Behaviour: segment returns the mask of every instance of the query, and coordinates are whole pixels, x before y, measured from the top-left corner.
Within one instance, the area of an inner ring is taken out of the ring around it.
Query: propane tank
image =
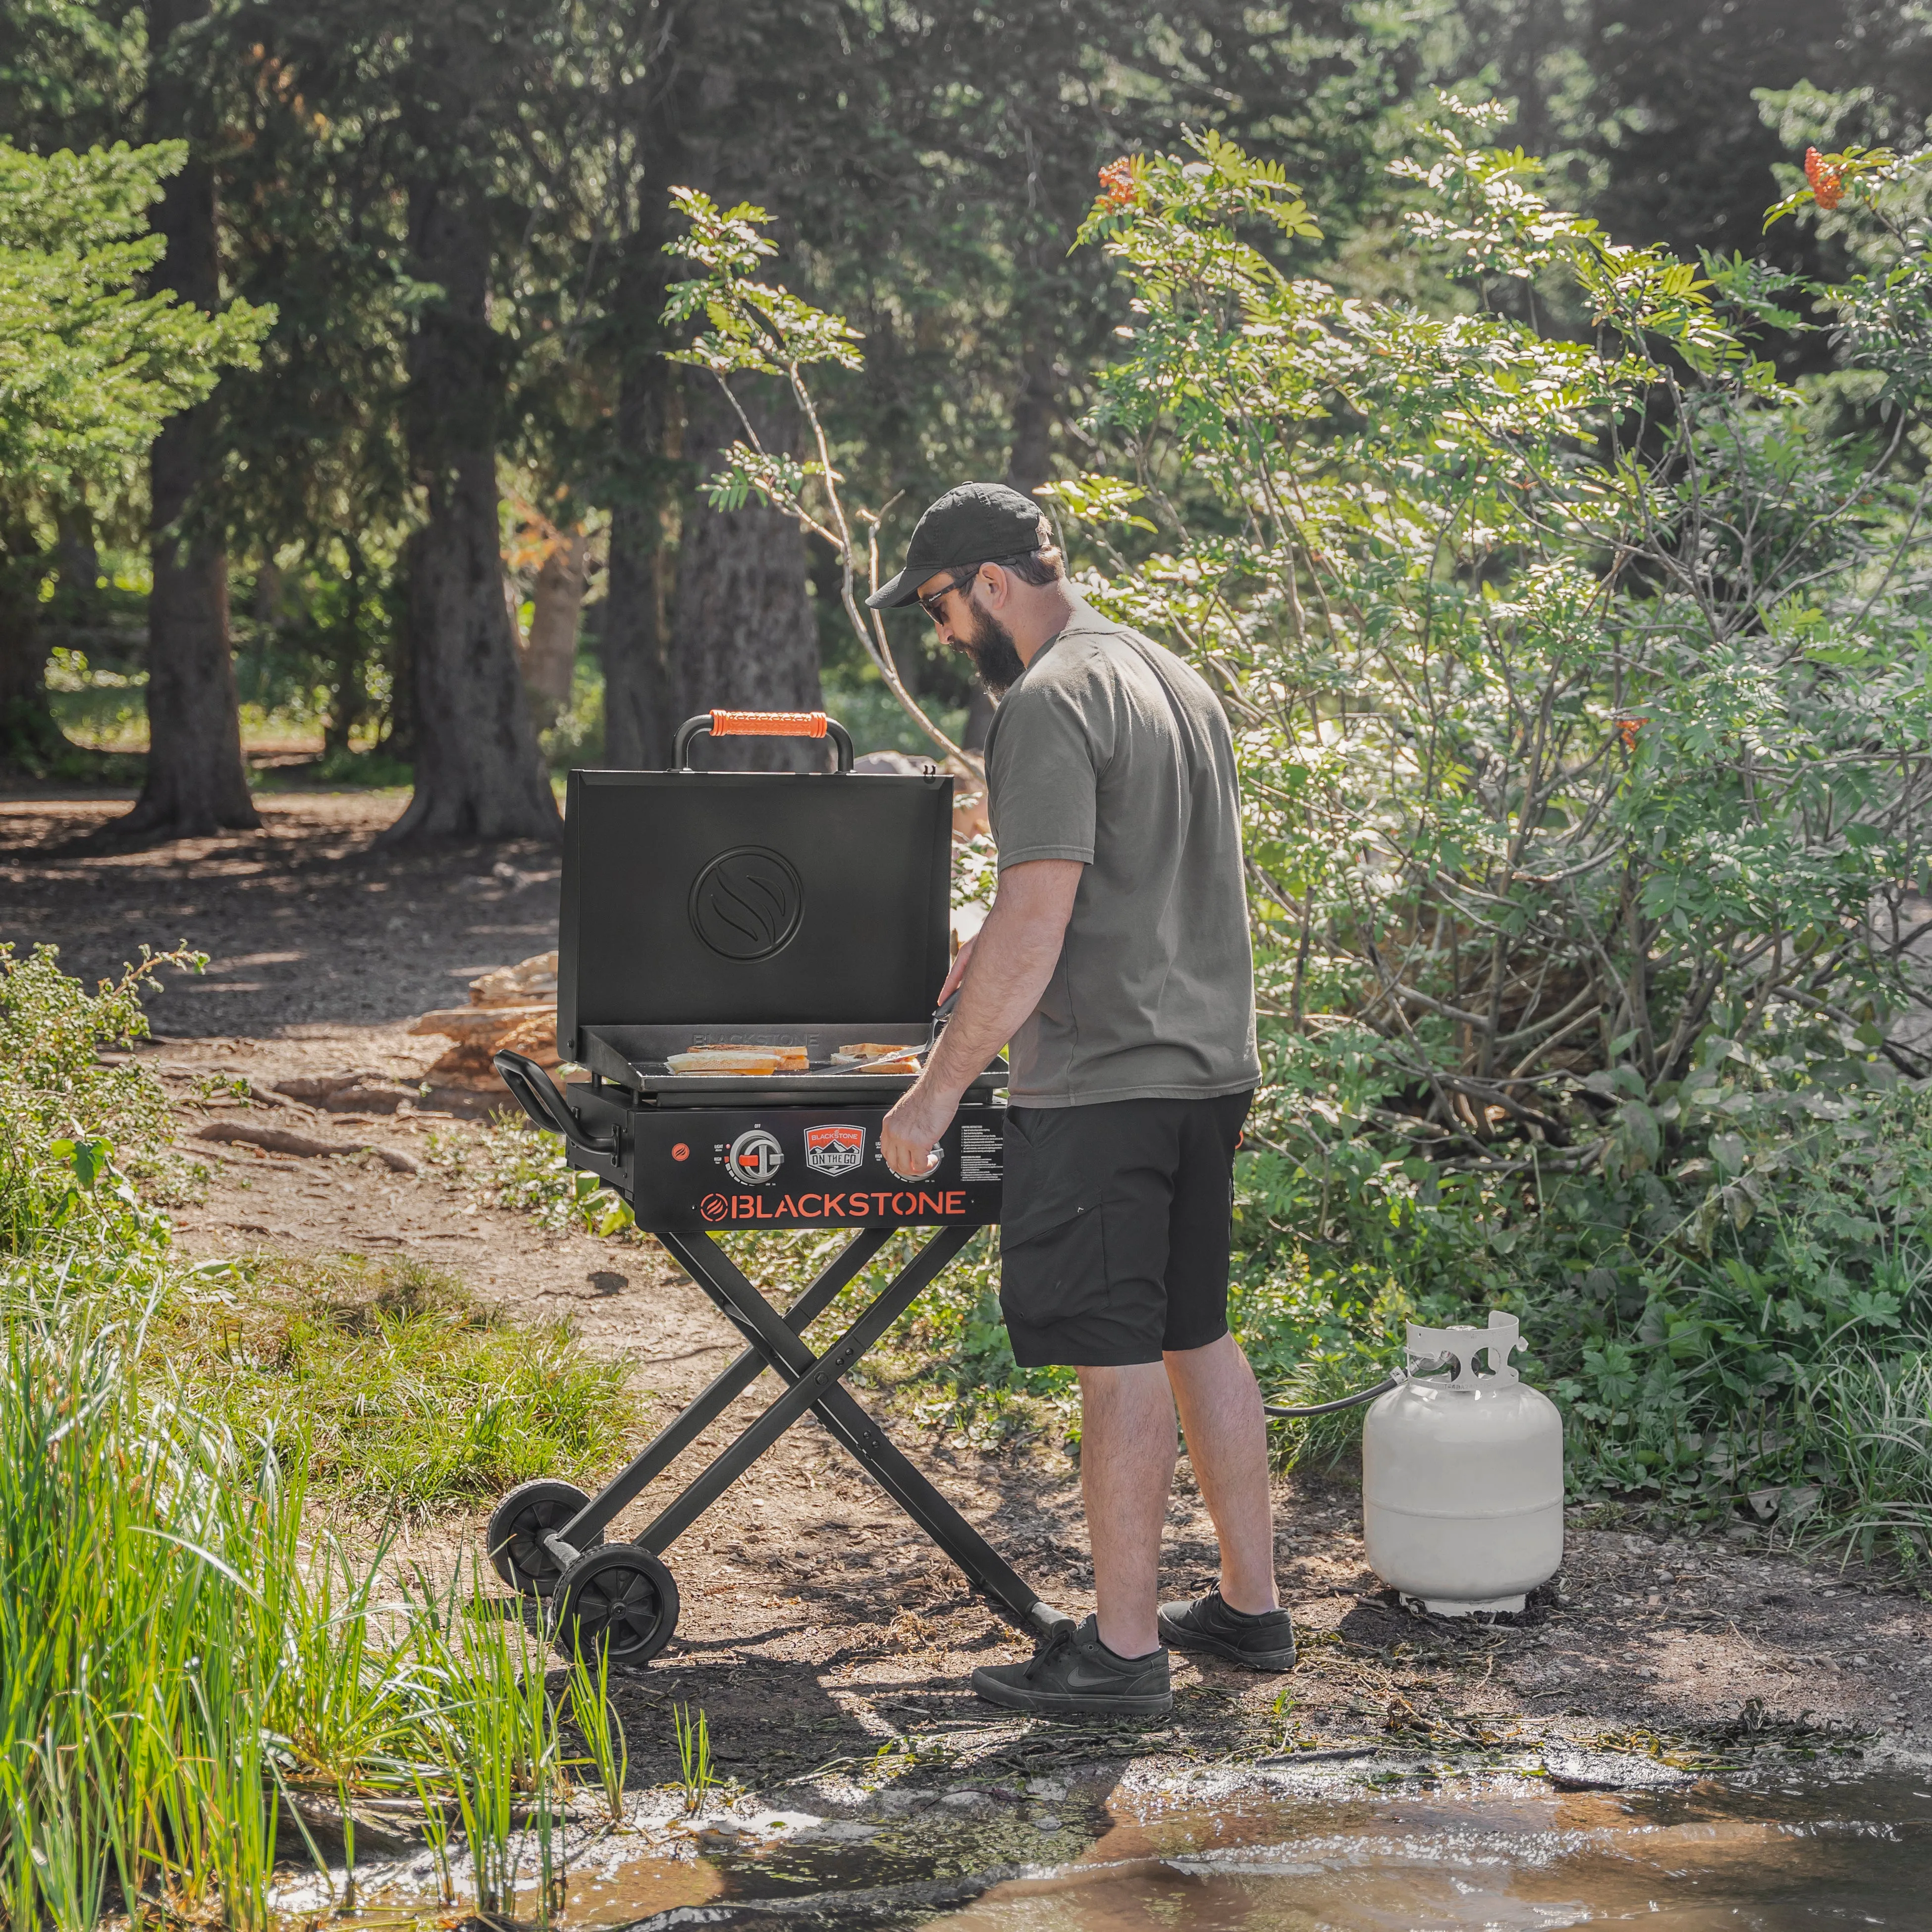
[[[1408,1601],[1446,1616],[1523,1609],[1528,1592],[1556,1573],[1563,1558],[1563,1462],[1561,1415],[1548,1398],[1521,1382],[1508,1358],[1520,1345],[1516,1317],[1492,1311],[1486,1328],[1407,1327],[1408,1377],[1370,1407],[1364,1426],[1363,1468],[1364,1535],[1370,1564]],[[1452,1375],[1428,1375],[1448,1364]]]

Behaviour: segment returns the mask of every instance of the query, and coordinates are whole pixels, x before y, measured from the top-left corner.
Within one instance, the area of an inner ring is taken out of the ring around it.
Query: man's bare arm
[[[919,1080],[886,1117],[881,1147],[889,1166],[902,1175],[915,1178],[927,1172],[929,1150],[944,1132],[968,1086],[1036,1010],[1058,964],[1084,866],[1075,860],[1042,860],[1016,865],[1001,872],[996,901],[972,947],[958,1006]]]

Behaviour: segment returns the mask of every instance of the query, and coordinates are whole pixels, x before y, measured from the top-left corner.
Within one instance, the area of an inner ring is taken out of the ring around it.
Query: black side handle
[[[559,1133],[568,1142],[608,1157],[617,1153],[616,1136],[586,1134],[547,1070],[527,1056],[506,1048],[494,1054],[492,1065],[528,1117],[538,1126]]]

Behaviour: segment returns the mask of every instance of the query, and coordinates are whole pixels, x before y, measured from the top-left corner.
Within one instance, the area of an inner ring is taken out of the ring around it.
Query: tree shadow
[[[149,846],[125,839],[85,800],[14,801],[0,818],[0,889],[8,904],[8,935],[22,952],[41,943],[60,948],[62,967],[87,982],[117,974],[144,940],[158,948],[182,941],[212,958],[205,975],[172,976],[152,1009],[157,1033],[171,1037],[272,1036],[292,1030],[387,1024],[464,1000],[470,976],[556,946],[558,875],[555,855],[547,847],[458,845],[392,852],[374,850],[374,834],[394,811],[394,800],[338,795],[266,799],[261,831]]]

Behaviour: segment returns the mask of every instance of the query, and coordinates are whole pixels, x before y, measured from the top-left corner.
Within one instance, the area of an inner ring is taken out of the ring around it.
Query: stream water
[[[1870,1779],[1825,1792],[1721,1791],[1633,1796],[1502,1790],[1458,1798],[1384,1798],[1336,1806],[1280,1802],[1148,1817],[1110,1833],[1089,1863],[1041,1885],[1010,1885],[940,1922],[964,1932],[1128,1932],[1126,1928],[1360,1932],[1512,1932],[1637,1921],[1671,1932],[1785,1932],[1829,1925],[1932,1928],[1932,1798],[1924,1780]]]
[[[1704,1784],[1665,1792],[1556,1792],[1538,1779],[1455,1780],[1436,1789],[1192,1787],[1132,1776],[993,1795],[962,1790],[922,1800],[898,1817],[798,1822],[784,1844],[709,1850],[700,1860],[636,1860],[574,1877],[566,1924],[577,1932],[626,1926],[650,1932],[688,1924],[919,1925],[952,1932],[1508,1932],[1640,1922],[1659,1932],[1793,1932],[1828,1927],[1932,1929],[1932,1776],[1890,1772],[1804,1784]]]

